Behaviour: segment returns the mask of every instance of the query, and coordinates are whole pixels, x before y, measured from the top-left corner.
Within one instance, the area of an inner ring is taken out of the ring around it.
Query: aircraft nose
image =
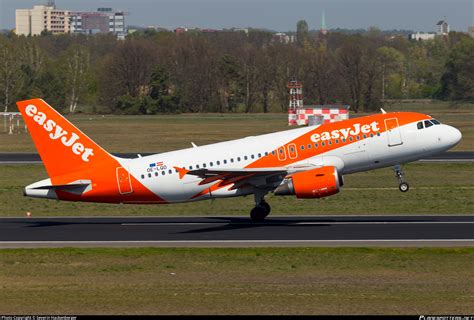
[[[462,133],[456,128],[449,126],[447,126],[445,140],[449,146],[451,148],[458,144],[460,141],[462,137]]]

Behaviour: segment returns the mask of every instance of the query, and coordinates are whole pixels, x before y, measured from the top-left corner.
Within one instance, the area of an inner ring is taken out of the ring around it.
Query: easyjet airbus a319
[[[31,197],[74,201],[133,204],[164,204],[251,195],[255,197],[255,206],[250,212],[251,220],[262,221],[270,212],[271,208],[264,198],[270,191],[275,195],[310,199],[326,197],[338,193],[343,185],[343,176],[352,173],[393,166],[400,183],[399,187],[402,192],[408,191],[409,186],[404,180],[400,165],[442,152],[455,146],[461,139],[461,132],[452,126],[442,124],[428,115],[410,112],[382,113],[318,126],[306,127],[219,143],[131,159],[119,158],[108,153],[40,98],[17,103],[50,178],[25,187],[25,195]]]

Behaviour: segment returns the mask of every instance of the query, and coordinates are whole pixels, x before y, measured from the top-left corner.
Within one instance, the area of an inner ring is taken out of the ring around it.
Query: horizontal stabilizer
[[[77,180],[73,182],[67,184],[55,185],[51,184],[51,179],[47,179],[30,185],[25,188],[25,196],[35,197],[40,198],[57,199],[56,191],[63,191],[77,195],[81,195],[91,190],[92,190],[92,182],[89,180]]]

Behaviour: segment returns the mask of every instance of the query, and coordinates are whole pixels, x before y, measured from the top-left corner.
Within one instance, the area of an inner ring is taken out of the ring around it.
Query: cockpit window
[[[436,125],[440,125],[440,122],[439,121],[435,119],[431,119],[431,122]]]
[[[423,123],[422,121],[421,121],[417,123],[417,128],[419,129],[423,129],[424,128]]]
[[[425,120],[424,123],[425,127],[427,128],[434,125],[432,124],[434,123],[429,122],[431,121]]]

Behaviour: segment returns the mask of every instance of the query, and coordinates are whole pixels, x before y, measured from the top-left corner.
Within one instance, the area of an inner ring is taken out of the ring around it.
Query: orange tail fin
[[[16,102],[26,124],[50,178],[61,176],[74,172],[82,171],[111,159],[113,157],[103,149],[44,101],[41,99],[34,99]]]

